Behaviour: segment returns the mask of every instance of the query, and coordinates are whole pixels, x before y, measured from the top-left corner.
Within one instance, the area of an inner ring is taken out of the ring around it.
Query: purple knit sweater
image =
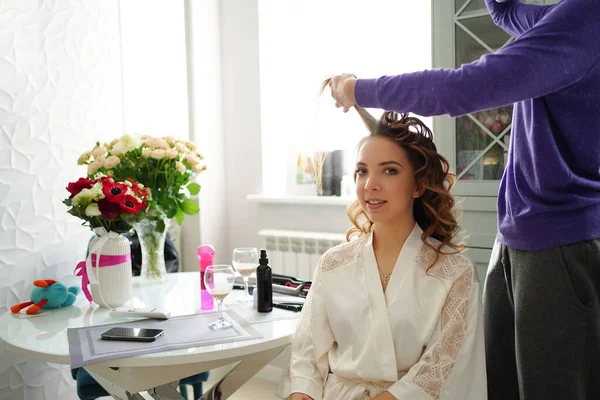
[[[502,178],[498,200],[498,224],[500,241],[509,247],[525,250],[538,250],[600,237],[600,0],[564,0],[555,6],[540,6],[521,3],[517,0],[509,0],[499,3],[494,0],[485,0],[495,23],[517,39],[500,50],[458,69],[438,69],[357,81],[355,93],[359,106],[414,113],[425,116],[446,114],[454,116],[515,103],[507,166]]]

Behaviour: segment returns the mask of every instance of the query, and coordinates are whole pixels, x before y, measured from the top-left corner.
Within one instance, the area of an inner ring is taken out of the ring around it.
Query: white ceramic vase
[[[91,292],[93,301],[101,307],[110,308],[114,308],[122,306],[132,298],[132,271],[130,251],[130,243],[128,239],[122,235],[112,232],[106,233],[98,232],[100,235],[91,240],[89,247],[91,253],[100,243],[101,247],[96,252],[96,260],[98,260],[98,253],[100,253],[100,268],[95,267],[88,271],[88,275],[91,285]],[[103,260],[102,256],[120,256],[127,259],[125,261],[114,264],[110,262],[108,257]]]

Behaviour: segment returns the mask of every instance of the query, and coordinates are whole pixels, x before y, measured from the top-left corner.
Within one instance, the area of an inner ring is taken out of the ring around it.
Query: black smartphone
[[[161,329],[152,329],[134,328],[114,327],[105,332],[101,334],[101,338],[105,340],[137,341],[148,342],[154,341],[165,332]]]

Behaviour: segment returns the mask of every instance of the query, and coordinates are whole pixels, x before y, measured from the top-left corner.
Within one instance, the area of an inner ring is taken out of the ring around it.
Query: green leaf
[[[199,194],[201,187],[198,183],[193,182],[189,184],[188,183],[187,188],[192,196]]]
[[[156,231],[160,233],[164,232],[166,227],[165,222],[161,219],[157,220]]]
[[[189,200],[185,200],[181,205],[181,208],[185,214],[192,215],[193,215],[199,212],[199,204],[192,200],[187,199]]]
[[[179,208],[178,207],[175,216],[175,218],[178,224],[180,225],[183,223],[185,215],[183,211]]]
[[[179,210],[179,209],[170,208],[167,212],[166,216],[170,219],[174,217],[177,213]]]
[[[136,216],[136,217],[135,221],[138,222],[142,221],[146,216],[146,213],[142,211],[140,211]]]

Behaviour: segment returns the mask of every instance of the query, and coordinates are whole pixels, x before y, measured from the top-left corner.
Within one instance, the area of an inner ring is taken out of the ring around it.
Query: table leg
[[[177,391],[178,383],[176,380],[176,382],[172,382],[168,384],[159,386],[155,388],[148,390],[148,394],[154,399],[159,400],[180,400],[184,399],[182,395]]]
[[[144,397],[137,393],[131,393],[123,389],[99,375],[93,372],[88,369],[87,372],[114,398],[120,400],[144,400]]]
[[[140,400],[144,398],[135,392],[146,390],[155,400],[179,400],[184,398],[176,390],[179,377],[191,376],[197,373],[225,365],[235,365],[232,370],[211,388],[201,399],[206,400],[215,400],[226,399],[284,350],[288,345],[268,350],[256,354],[198,363],[167,367],[131,367],[115,369],[100,364],[94,364],[84,367],[114,398],[121,400]]]
[[[223,400],[228,398],[245,383],[284,350],[286,346],[281,347],[259,353],[246,357],[226,375],[218,382],[214,385],[203,395],[202,400]]]

